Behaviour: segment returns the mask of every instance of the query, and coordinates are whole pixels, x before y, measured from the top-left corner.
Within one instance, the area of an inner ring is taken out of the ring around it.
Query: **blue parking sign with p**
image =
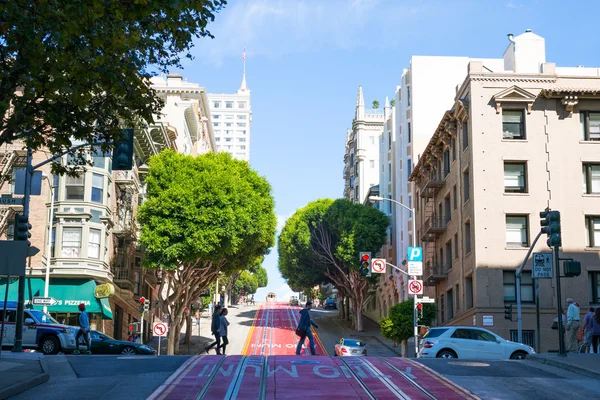
[[[422,261],[422,247],[409,247],[408,250],[408,261]]]

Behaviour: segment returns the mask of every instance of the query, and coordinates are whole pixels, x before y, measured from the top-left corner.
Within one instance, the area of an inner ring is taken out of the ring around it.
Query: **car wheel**
[[[57,354],[60,350],[60,346],[59,342],[57,338],[53,336],[48,336],[44,338],[43,338],[40,344],[40,349],[44,355]]]
[[[437,358],[442,358],[447,359],[458,358],[455,352],[451,350],[442,350],[437,354]]]
[[[134,347],[129,346],[125,346],[121,351],[121,355],[133,355],[137,354],[137,352]]]
[[[518,351],[514,353],[510,356],[511,361],[512,360],[525,360],[527,356],[527,353],[522,351]]]

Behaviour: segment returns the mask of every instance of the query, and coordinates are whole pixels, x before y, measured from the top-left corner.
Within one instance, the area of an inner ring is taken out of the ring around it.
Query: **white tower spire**
[[[241,85],[238,91],[238,92],[242,92],[249,91],[249,90],[246,83],[246,55],[245,48],[242,54],[243,66],[243,77]]]

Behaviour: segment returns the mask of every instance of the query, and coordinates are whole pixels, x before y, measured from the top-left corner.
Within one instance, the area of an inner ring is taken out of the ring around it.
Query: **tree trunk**
[[[344,297],[342,296],[340,297],[339,308],[339,315],[340,319],[345,320],[345,312]]]
[[[190,315],[186,318],[185,322],[186,324],[186,333],[184,341],[184,344],[190,344],[191,342],[192,333],[193,329],[192,324],[192,316],[190,311]]]
[[[173,353],[174,355],[179,354],[179,350],[181,341],[181,331],[183,323],[182,322],[184,321],[181,320],[175,325],[176,331],[179,333],[176,335],[176,339],[174,345]]]
[[[230,290],[227,290],[227,288],[224,292],[224,300],[223,305],[225,308],[230,307]]]
[[[401,346],[401,353],[402,357],[407,357],[408,343],[408,341],[407,340],[403,340],[400,342]]]
[[[349,297],[345,297],[345,311],[346,309],[345,315],[345,319],[348,321],[350,321],[350,299]]]
[[[355,315],[356,325],[356,330],[360,332],[364,332],[363,321],[362,308],[363,304],[363,300],[362,295],[359,300],[356,301]]]
[[[167,354],[169,355],[173,355],[174,353],[174,345],[176,334],[176,330],[174,329],[169,329],[167,339]]]

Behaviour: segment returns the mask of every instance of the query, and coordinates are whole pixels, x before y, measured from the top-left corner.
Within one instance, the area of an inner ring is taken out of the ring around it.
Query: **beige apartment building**
[[[570,297],[580,304],[582,316],[589,306],[600,304],[600,68],[561,68],[546,62],[544,39],[528,31],[517,37],[509,36],[510,43],[504,55],[504,70],[491,71],[479,61],[469,61],[466,79],[457,90],[454,104],[450,104],[410,177],[415,186],[418,239],[424,250],[424,282],[435,289],[439,324],[484,326],[507,339],[517,340],[516,306],[513,306],[513,322],[504,318],[504,305],[516,303],[515,270],[521,263],[540,229],[539,213],[547,207],[561,212],[562,232],[561,257],[578,259],[583,265],[580,277],[561,279],[562,299],[556,299],[556,279],[539,279],[539,290],[541,351],[558,350],[558,333],[550,328],[557,313],[557,303]],[[523,342],[536,346],[535,281],[532,277],[532,262],[530,258],[523,274],[521,292],[523,308]],[[533,252],[550,252],[543,234]]]

